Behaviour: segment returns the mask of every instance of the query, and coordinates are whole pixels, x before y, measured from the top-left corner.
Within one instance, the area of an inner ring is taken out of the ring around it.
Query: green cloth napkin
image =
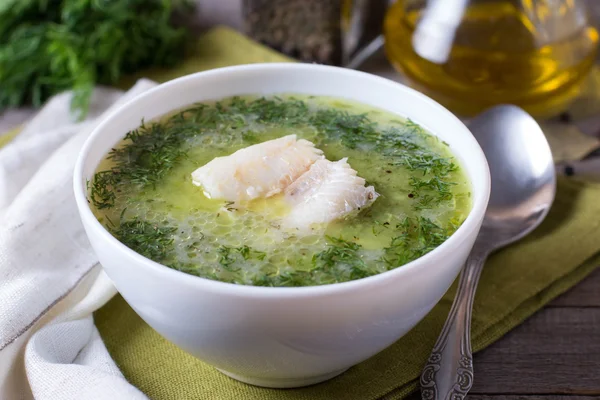
[[[109,352],[128,380],[151,398],[156,400],[215,399],[315,400],[400,399],[417,389],[419,375],[445,320],[455,293],[454,286],[424,320],[396,343],[370,359],[352,368],[342,375],[324,383],[305,388],[282,390],[258,388],[235,381],[170,344],[142,321],[121,297],[117,296],[95,313],[95,321]],[[472,332],[473,350],[478,351],[491,344],[554,298],[579,282],[600,263],[600,241],[597,234],[600,223],[600,185],[560,178],[556,202],[544,223],[526,239],[494,255],[488,260],[481,279],[475,301]],[[229,65],[270,61],[292,61],[228,29],[218,27],[200,38],[191,57],[176,69],[146,71],[123,82],[121,86],[126,88],[139,77],[146,77],[160,82],[193,72]]]

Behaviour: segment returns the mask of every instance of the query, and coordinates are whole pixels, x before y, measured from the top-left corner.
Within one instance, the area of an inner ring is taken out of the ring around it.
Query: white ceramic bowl
[[[84,146],[75,169],[74,186],[78,208],[89,239],[104,269],[126,301],[156,331],[183,349],[235,379],[252,384],[271,387],[296,387],[320,382],[335,376],[384,349],[399,339],[425,316],[441,298],[458,274],[478,234],[490,192],[489,170],[483,153],[473,136],[458,118],[428,97],[400,84],[365,73],[328,66],[286,63],[282,64],[258,64],[223,68],[186,76],[163,84],[133,99],[106,118],[93,132]],[[374,276],[350,282],[314,287],[288,288],[270,288],[235,285],[196,277],[165,267],[134,252],[116,240],[94,217],[86,200],[85,179],[91,179],[101,159],[130,130],[137,127],[142,119],[149,120],[195,102],[246,94],[272,94],[277,93],[298,93],[333,96],[354,100],[410,118],[447,142],[465,169],[472,183],[473,208],[463,225],[443,244],[428,254],[400,268]]]

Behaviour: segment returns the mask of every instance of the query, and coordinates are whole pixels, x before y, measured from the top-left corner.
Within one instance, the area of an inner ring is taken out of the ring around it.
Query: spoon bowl
[[[484,152],[488,162],[491,176],[491,195],[478,237],[461,273],[456,296],[445,324],[421,376],[421,391],[423,400],[464,399],[474,382],[470,336],[471,313],[477,284],[485,261],[490,253],[522,238],[536,228],[546,216],[554,200],[556,188],[555,168],[550,147],[540,127],[530,115],[518,107],[510,105],[500,105],[487,110],[471,121],[470,129]]]
[[[494,248],[502,247],[520,239],[532,231],[545,218],[555,197],[556,185],[556,176],[551,151],[546,138],[538,123],[527,113],[517,106],[509,105],[500,105],[487,110],[473,119],[469,125],[471,131],[484,151],[489,164],[492,183],[491,194],[480,235],[489,236],[492,229]]]

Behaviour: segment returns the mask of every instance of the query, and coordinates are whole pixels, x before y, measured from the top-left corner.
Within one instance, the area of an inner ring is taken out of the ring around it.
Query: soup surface
[[[425,254],[440,245],[461,225],[471,208],[470,184],[447,145],[413,122],[383,111],[344,100],[323,97],[287,95],[280,97],[238,97],[193,105],[152,122],[143,122],[139,128],[128,133],[100,164],[94,177],[88,184],[90,202],[99,221],[120,241],[140,254],[174,269],[209,279],[238,284],[265,286],[306,286],[336,283],[367,277],[399,267]],[[209,198],[203,187],[193,184],[191,173],[217,157],[228,156],[240,149],[292,134],[313,142],[327,160],[337,161],[347,157],[347,162],[379,195],[371,204],[328,223],[312,225],[308,231],[296,231],[285,228],[281,222],[291,212],[283,193],[238,202]]]

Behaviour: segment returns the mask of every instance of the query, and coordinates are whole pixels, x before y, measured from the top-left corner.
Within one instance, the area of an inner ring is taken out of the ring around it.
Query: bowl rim
[[[316,295],[325,296],[387,284],[388,280],[397,278],[419,268],[423,269],[442,254],[450,251],[464,239],[469,232],[477,228],[485,213],[490,196],[491,182],[489,167],[483,151],[470,131],[460,119],[444,107],[424,94],[403,84],[370,73],[333,66],[299,63],[257,63],[218,68],[186,75],[160,84],[134,97],[105,116],[86,139],[77,159],[73,175],[73,188],[79,214],[88,234],[89,227],[104,240],[124,254],[139,267],[149,269],[158,274],[162,274],[164,278],[195,286],[200,290],[225,293],[240,296],[265,297],[312,297]],[[317,69],[345,75],[349,78],[357,78],[403,89],[406,95],[416,97],[449,116],[468,134],[467,140],[471,141],[477,151],[472,153],[468,156],[476,158],[475,163],[485,169],[480,184],[480,195],[475,197],[470,211],[462,225],[443,243],[428,253],[402,266],[371,276],[354,280],[317,286],[285,287],[269,287],[234,284],[201,277],[173,269],[152,260],[134,251],[118,240],[100,223],[91,210],[84,181],[83,172],[88,156],[97,138],[102,135],[109,121],[134,106],[142,99],[159,95],[163,90],[200,77],[204,79],[217,75],[256,70],[266,73],[280,69],[296,71]]]

